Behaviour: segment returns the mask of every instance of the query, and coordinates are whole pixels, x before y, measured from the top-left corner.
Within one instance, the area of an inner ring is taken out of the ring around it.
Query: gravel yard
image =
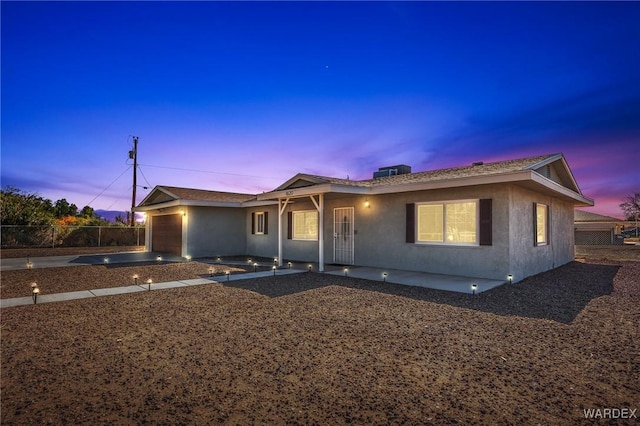
[[[358,424],[583,424],[585,409],[640,409],[640,262],[587,255],[576,262],[510,286],[506,285],[476,296],[310,273],[2,309],[1,410],[3,424]],[[43,293],[128,285],[134,272],[157,281],[195,278],[208,273],[208,264],[194,261],[177,264],[100,265],[2,272],[2,298],[30,295],[29,282],[37,279]],[[638,251],[624,252],[620,259],[636,256]]]

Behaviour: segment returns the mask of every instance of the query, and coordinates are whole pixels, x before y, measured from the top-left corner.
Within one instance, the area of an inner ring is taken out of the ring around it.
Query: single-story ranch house
[[[468,166],[414,173],[405,165],[380,168],[370,180],[352,180],[299,173],[272,191],[255,195],[160,186],[155,187],[135,210],[147,213],[146,250],[193,257],[247,255],[285,259],[297,262],[318,262],[320,272],[326,263],[366,266],[504,280],[511,274],[514,281],[566,264],[574,259],[574,206],[593,206],[593,200],[583,196],[563,155],[554,154],[492,163],[479,162]]]

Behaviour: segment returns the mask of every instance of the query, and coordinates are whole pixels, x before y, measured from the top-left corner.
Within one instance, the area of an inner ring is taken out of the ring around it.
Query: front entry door
[[[351,265],[354,263],[354,207],[347,207],[345,208],[334,208],[334,263],[340,264]]]

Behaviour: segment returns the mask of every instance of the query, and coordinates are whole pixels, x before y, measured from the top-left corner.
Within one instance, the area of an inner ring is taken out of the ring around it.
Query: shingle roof
[[[176,196],[179,200],[199,201],[222,202],[236,202],[240,203],[255,200],[256,196],[252,194],[236,193],[206,190],[165,186],[158,186],[159,189],[163,189]]]
[[[613,217],[598,214],[575,209],[574,212],[574,221],[577,222],[621,222],[621,220]]]
[[[527,170],[544,161],[552,158],[558,156],[558,154],[551,154],[539,156],[494,162],[451,168],[406,174],[396,175],[358,181],[315,175],[306,175],[326,182],[325,183],[364,187],[369,187],[415,183],[420,183],[443,180],[506,173]]]

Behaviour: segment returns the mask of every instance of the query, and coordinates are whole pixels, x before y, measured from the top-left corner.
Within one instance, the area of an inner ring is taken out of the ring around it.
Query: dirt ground
[[[1,424],[379,424],[586,424],[584,409],[640,409],[640,261],[614,260],[611,252],[586,253],[566,266],[476,296],[311,273],[1,309]],[[58,280],[50,292],[89,284],[97,288],[131,277],[134,267],[142,274],[173,274],[173,279],[196,278],[209,265],[199,262],[163,265],[81,266],[49,271]],[[2,272],[2,294],[22,288],[38,270]],[[633,248],[616,252],[620,259],[634,258],[638,252]],[[637,418],[619,424],[638,424]]]

